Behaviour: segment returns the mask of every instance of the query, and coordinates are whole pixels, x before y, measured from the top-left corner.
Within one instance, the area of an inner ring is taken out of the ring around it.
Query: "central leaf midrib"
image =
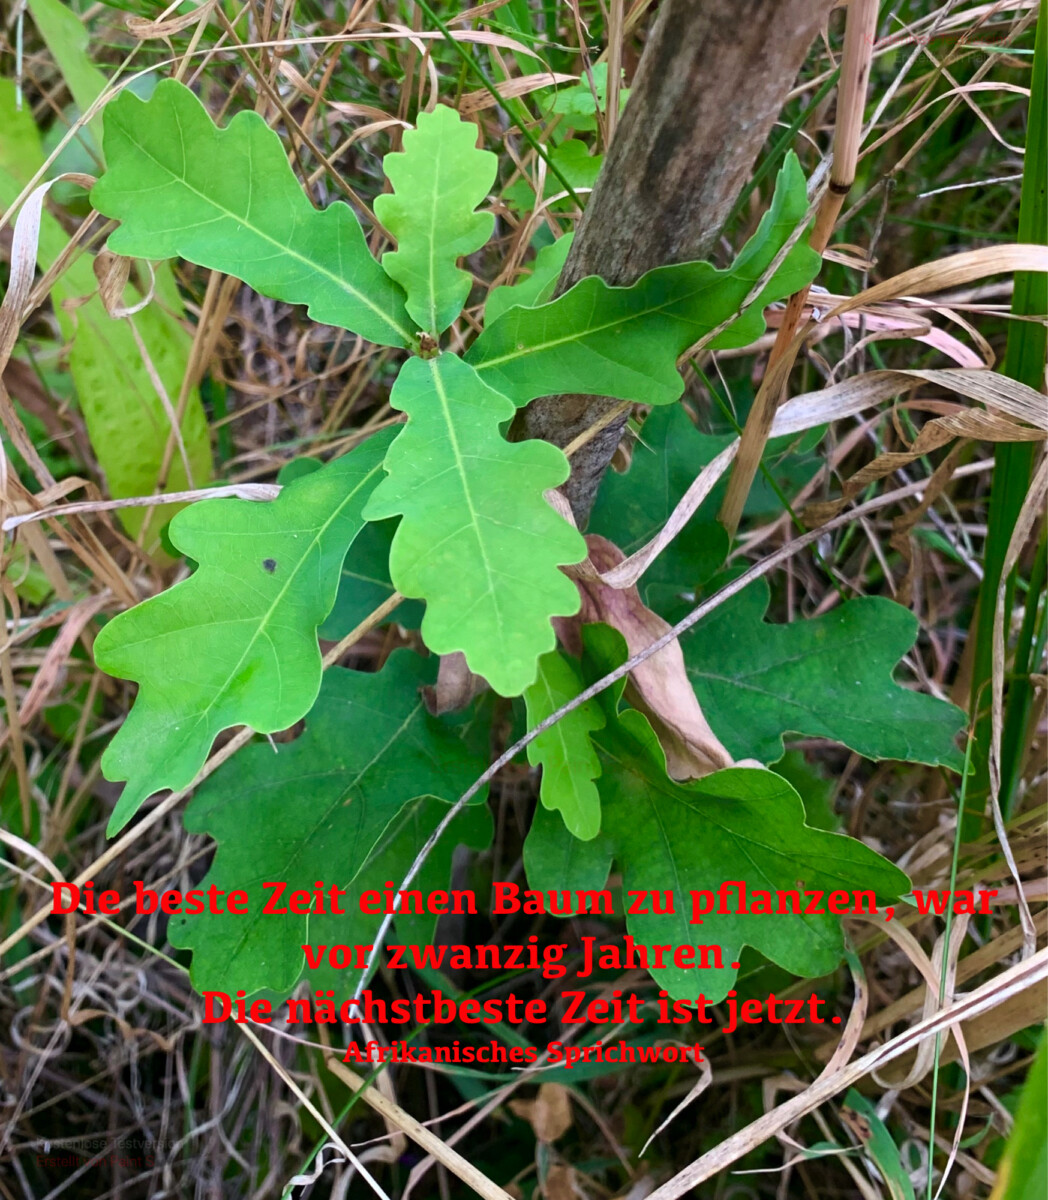
[[[438,364],[440,360],[434,360],[430,364],[435,390],[440,401],[457,472],[461,481],[462,491],[470,516],[470,523],[474,530],[476,541],[481,557],[487,582],[486,596],[490,596],[495,613],[498,628],[501,634],[504,627],[504,618],[499,604],[498,589],[495,582],[496,574],[489,560],[478,517],[448,403],[448,396]]]

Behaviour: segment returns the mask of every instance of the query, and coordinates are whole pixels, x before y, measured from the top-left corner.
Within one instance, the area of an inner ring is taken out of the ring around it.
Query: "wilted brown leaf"
[[[560,1138],[571,1126],[573,1121],[571,1109],[570,1095],[567,1089],[559,1084],[550,1083],[541,1085],[535,1098],[528,1100],[517,1099],[510,1101],[509,1107],[515,1114],[531,1124],[537,1138],[542,1142],[551,1143]]]
[[[697,778],[731,765],[733,760],[710,728],[688,679],[679,643],[674,641],[631,671],[626,698],[649,718],[666,754],[668,772],[676,779]],[[635,586],[616,588],[589,574],[577,581],[582,597],[581,622],[606,622],[624,635],[630,656],[640,652],[668,631],[670,626],[642,602]],[[602,576],[624,560],[623,552],[601,536],[588,535],[590,565]]]

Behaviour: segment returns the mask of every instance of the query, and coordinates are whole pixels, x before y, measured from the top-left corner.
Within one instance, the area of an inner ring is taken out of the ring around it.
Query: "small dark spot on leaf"
[[[272,558],[265,558],[262,563],[263,568],[269,573],[272,574],[277,570],[277,561]]]
[[[872,1140],[873,1132],[869,1120],[863,1115],[846,1106],[841,1109],[840,1115],[842,1122],[855,1136],[862,1143],[867,1144]]]

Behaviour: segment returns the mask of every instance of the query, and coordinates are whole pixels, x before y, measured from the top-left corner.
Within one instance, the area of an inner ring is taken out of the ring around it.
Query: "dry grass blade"
[[[752,1150],[860,1079],[919,1046],[939,1033],[948,1032],[961,1022],[989,1012],[1048,978],[1048,948],[1006,970],[948,1008],[926,1019],[832,1075],[824,1075],[806,1090],[733,1135],[651,1193],[649,1200],[674,1200],[725,1169]]]
[[[35,274],[40,225],[44,200],[51,187],[64,180],[89,186],[95,181],[89,175],[67,174],[50,181],[31,192],[19,212],[15,226],[11,248],[9,281],[0,309],[0,374],[7,364],[19,333],[32,289]],[[30,466],[43,486],[53,485],[55,480],[34,446],[17,414],[4,386],[0,384],[0,420],[18,451]]]
[[[574,75],[555,72],[540,72],[494,83],[494,89],[502,99],[514,99],[558,84],[576,81],[578,77]],[[488,109],[496,105],[496,98],[484,88],[464,94],[458,108],[464,114],[471,114]]]
[[[360,1095],[363,1100],[386,1120],[400,1129],[413,1141],[470,1187],[477,1194],[488,1200],[512,1200],[510,1194],[489,1179],[471,1163],[387,1097],[333,1056],[327,1056],[326,1063],[329,1069]]]
[[[822,197],[809,243],[817,253],[824,254],[846,196],[852,188],[862,135],[863,115],[879,10],[878,0],[852,0],[848,10],[837,100],[837,110],[832,161],[828,186]],[[762,386],[749,413],[742,436],[739,456],[721,511],[721,520],[732,537],[738,526],[746,499],[759,467],[780,395]],[[783,356],[791,354],[790,342],[806,303],[810,287],[805,287],[790,298],[769,361],[772,366]]]
[[[97,512],[116,511],[130,507],[152,507],[177,503],[191,503],[204,500],[227,497],[262,502],[275,499],[282,489],[280,484],[257,484],[243,483],[188,490],[141,497],[132,497],[102,501],[85,501],[48,507],[6,518],[0,527],[6,533],[30,523],[52,518]]]

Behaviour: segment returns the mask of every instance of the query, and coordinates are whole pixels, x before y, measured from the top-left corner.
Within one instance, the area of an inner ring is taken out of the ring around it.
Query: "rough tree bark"
[[[563,291],[586,275],[597,274],[613,285],[628,285],[655,266],[706,257],[746,180],[817,33],[838,0],[663,0],[644,51],[626,108],[576,236],[557,290]],[[528,406],[518,420],[514,436],[541,438],[563,447],[607,413],[617,402],[589,395],[541,397]],[[627,417],[621,416],[573,455],[572,475],[564,489],[580,524],[586,521],[599,483],[618,443]]]

